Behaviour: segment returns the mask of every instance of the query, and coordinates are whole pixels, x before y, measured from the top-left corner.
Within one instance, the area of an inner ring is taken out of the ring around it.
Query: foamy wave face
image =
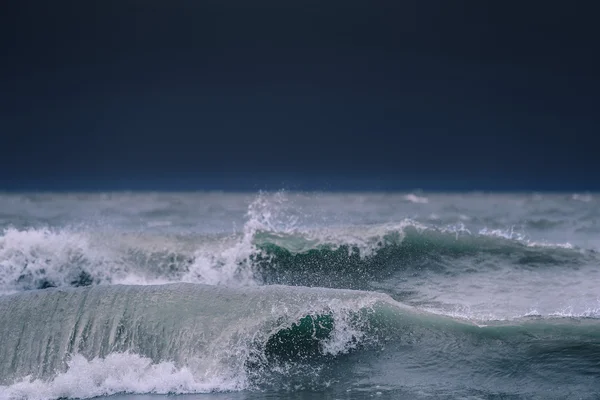
[[[287,213],[286,205],[287,199],[282,192],[270,198],[261,193],[249,206],[247,213],[247,221],[244,225],[240,235],[233,235],[218,242],[209,247],[201,247],[194,252],[194,260],[186,274],[182,278],[182,282],[200,283],[215,285],[227,284],[232,285],[251,285],[256,284],[250,264],[250,257],[259,251],[255,244],[255,238],[258,232],[265,231],[277,232],[279,234],[287,234],[295,232],[296,217]]]
[[[256,250],[251,240],[251,236],[244,236],[238,239],[234,238],[223,242],[220,246],[199,249],[194,253],[194,257],[188,271],[182,277],[180,281],[194,283],[201,283],[211,285],[251,285],[256,284],[253,275],[252,270],[249,266],[249,258]]]
[[[13,228],[7,228],[0,235],[0,295],[27,290],[66,286],[84,286],[100,284],[153,284],[180,281],[182,276],[187,270],[191,257],[180,251],[176,245],[169,249],[169,244],[151,245],[152,237],[133,238],[126,235],[111,235],[74,231],[67,229],[32,228],[20,230]]]
[[[191,393],[286,387],[291,378],[305,384],[323,384],[321,376],[326,361],[347,353],[362,345],[378,343],[379,332],[370,327],[381,306],[401,307],[387,296],[373,293],[319,289],[278,287],[248,288],[219,288],[202,285],[177,284],[145,287],[110,286],[74,289],[63,291],[51,290],[21,294],[0,299],[0,327],[16,327],[20,335],[15,336],[12,329],[0,329],[0,354],[9,355],[0,361],[0,398],[23,399],[86,398],[117,393]],[[14,356],[18,343],[32,343]],[[32,322],[48,317],[47,326],[41,327]],[[52,358],[45,357],[47,347],[56,349]],[[177,317],[172,315],[179,309],[191,310]],[[71,345],[63,346],[69,340]]]
[[[197,243],[182,245],[176,238],[123,234],[109,235],[91,232],[77,232],[66,229],[23,229],[7,228],[0,235],[0,294],[6,294],[27,290],[66,286],[84,286],[100,284],[136,284],[140,285],[179,282],[203,283],[213,285],[225,284],[240,285],[253,285],[251,269],[246,265],[250,255],[257,251],[253,243],[254,230],[248,230],[242,235],[214,239],[199,238]]]
[[[94,280],[103,281],[110,279],[110,270],[106,274],[100,273],[94,277],[88,272],[92,269],[101,272],[96,266],[105,262],[99,257],[84,236],[66,231],[56,231],[48,229],[33,229],[19,230],[10,228],[5,230],[0,237],[0,291],[7,292],[61,285],[72,285],[77,286],[89,284]]]
[[[382,224],[369,226],[345,226],[315,229],[299,228],[298,223],[300,217],[292,212],[286,196],[281,192],[271,196],[261,194],[248,206],[247,219],[240,234],[229,236],[208,246],[201,245],[194,253],[193,260],[187,272],[182,276],[181,281],[214,285],[256,285],[257,281],[253,271],[252,258],[259,254],[264,255],[262,246],[275,244],[295,253],[300,253],[325,247],[331,249],[336,249],[342,246],[358,250],[360,256],[364,258],[372,255],[383,246],[400,244],[404,238],[406,227],[421,231],[428,229],[423,225],[408,219],[395,223]]]
[[[151,359],[134,354],[126,353],[109,354],[106,358],[96,358],[89,361],[80,355],[75,355],[68,363],[68,368],[66,372],[59,374],[49,381],[39,379],[33,380],[28,377],[9,386],[0,387],[0,399],[13,400],[45,400],[61,398],[88,398],[119,393],[144,393],[167,394],[202,393],[217,391],[231,391],[244,389],[246,385],[242,380],[238,381],[231,378],[209,377],[199,380],[187,367],[177,368],[172,362],[162,362],[155,365]]]

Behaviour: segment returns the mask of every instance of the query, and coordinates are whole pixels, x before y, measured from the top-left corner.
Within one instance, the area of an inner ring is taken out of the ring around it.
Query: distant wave
[[[491,259],[505,259],[516,266],[577,265],[596,258],[596,252],[578,250],[569,244],[540,243],[526,240],[507,231],[482,231],[473,235],[464,229],[443,229],[427,227],[407,220],[397,224],[329,229],[294,233],[254,230],[246,234],[228,237],[205,237],[189,238],[180,243],[176,237],[131,236],[98,237],[91,233],[33,229],[24,230],[6,229],[0,239],[0,292],[9,293],[24,290],[63,286],[82,286],[111,283],[148,284],[175,282],[246,285],[273,283],[359,288],[364,279],[401,271],[415,271],[424,269],[453,272],[451,260],[487,254]]]
[[[307,285],[317,284],[332,287],[365,288],[365,283],[397,273],[415,274],[425,270],[442,273],[461,273],[454,267],[453,259],[487,256],[490,263],[500,260],[519,266],[535,267],[582,264],[595,256],[594,252],[580,252],[568,244],[554,244],[531,242],[512,238],[497,232],[484,231],[478,234],[463,233],[434,229],[423,229],[408,224],[401,230],[382,230],[381,234],[369,238],[369,247],[364,242],[336,244],[319,243],[308,249],[298,243],[307,241],[305,237],[292,236],[272,238],[267,235],[259,235],[259,247],[262,251],[251,256],[255,277],[264,283],[277,283]]]
[[[589,194],[579,194],[575,193],[577,194],[573,194],[571,198],[574,200],[589,203],[587,202],[591,202],[593,199],[593,197]]]
[[[370,279],[396,273],[424,271],[456,273],[452,260],[487,255],[490,261],[502,260],[516,266],[539,267],[546,265],[561,265],[576,266],[597,258],[597,253],[576,248],[568,243],[552,243],[532,241],[522,234],[511,230],[483,230],[473,233],[462,224],[447,227],[427,226],[408,219],[398,223],[326,228],[307,230],[281,228],[259,218],[250,218],[241,233],[228,236],[160,236],[148,234],[102,234],[93,232],[44,229],[5,229],[0,236],[0,294],[52,287],[123,283],[128,284],[150,284],[174,282],[186,282],[210,284],[250,285],[280,283],[284,284],[362,289],[367,288],[364,283]]]
[[[426,204],[429,202],[428,198],[422,196],[418,196],[414,194],[411,193],[404,196],[404,199],[412,203],[421,204]]]

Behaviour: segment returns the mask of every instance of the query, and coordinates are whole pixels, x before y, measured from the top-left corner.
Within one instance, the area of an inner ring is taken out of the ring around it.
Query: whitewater
[[[192,192],[188,193],[0,193],[0,400],[77,398],[154,399],[173,394],[183,399],[363,398],[592,399],[600,398],[600,199],[593,193],[303,193],[282,191],[261,193]]]

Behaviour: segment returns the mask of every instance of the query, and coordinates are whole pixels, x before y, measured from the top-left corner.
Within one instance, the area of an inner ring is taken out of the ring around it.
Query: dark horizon
[[[133,184],[121,184],[110,181],[104,183],[96,181],[88,185],[68,183],[62,185],[54,183],[45,185],[35,184],[18,186],[0,190],[0,195],[38,194],[60,194],[147,193],[236,193],[244,194],[253,193],[338,193],[359,194],[363,193],[408,194],[424,195],[437,194],[482,194],[509,195],[513,194],[568,195],[595,195],[600,194],[600,189],[590,189],[572,186],[559,188],[550,187],[540,188],[522,187],[518,188],[498,185],[488,187],[482,186],[447,184],[433,184],[426,186],[395,185],[387,182],[377,184],[360,182],[353,182],[349,184],[336,184],[302,183],[259,184],[255,182],[251,184],[243,184],[227,181],[228,185],[220,184],[215,185],[192,183],[180,183],[172,184],[154,181],[145,183],[137,181]]]
[[[600,73],[594,3],[528,2],[483,3],[475,1],[340,2],[314,3],[179,1],[154,3],[131,0],[90,3],[71,1],[25,1],[0,5],[0,46],[4,61],[0,65],[0,191],[205,190],[245,191],[285,189],[315,191],[407,191],[419,189],[437,191],[600,191],[600,163],[594,138],[600,131]]]

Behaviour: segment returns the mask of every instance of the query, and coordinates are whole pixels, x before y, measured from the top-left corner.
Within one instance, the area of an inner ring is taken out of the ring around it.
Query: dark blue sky
[[[600,132],[600,65],[597,38],[600,34],[593,2],[513,1],[271,1],[14,1],[0,5],[0,189],[241,189],[245,190],[286,188],[305,189],[465,189],[600,190],[600,158],[594,137]]]

